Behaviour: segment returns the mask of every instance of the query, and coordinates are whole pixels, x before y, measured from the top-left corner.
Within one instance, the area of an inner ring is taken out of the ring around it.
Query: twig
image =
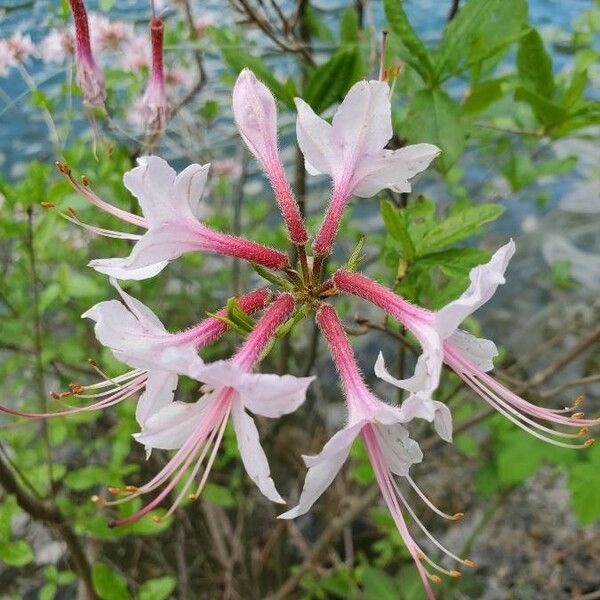
[[[97,596],[93,588],[90,565],[79,539],[56,506],[36,499],[21,488],[14,475],[2,456],[0,454],[0,483],[7,493],[15,495],[19,507],[34,519],[49,524],[59,534],[66,544],[73,562],[73,566],[78,573],[85,590],[87,600],[96,600]]]
[[[584,377],[567,382],[552,389],[540,392],[539,396],[543,399],[547,399],[558,394],[567,389],[600,381],[600,374],[596,374]]]
[[[460,0],[452,0],[452,2],[446,21],[449,22],[455,17],[457,13],[459,8]]]

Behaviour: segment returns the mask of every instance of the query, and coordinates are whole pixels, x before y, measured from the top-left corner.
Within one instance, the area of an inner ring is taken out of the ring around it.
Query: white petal
[[[173,401],[174,392],[177,387],[178,377],[175,373],[171,373],[167,371],[151,370],[146,381],[145,390],[139,399],[136,409],[136,418],[138,422],[142,427],[149,417],[169,404]]]
[[[391,471],[397,475],[402,476],[407,476],[411,465],[421,462],[423,457],[422,451],[417,443],[409,437],[408,431],[400,424],[393,425],[376,425],[374,428],[375,433],[386,462]]]
[[[427,168],[434,158],[440,153],[440,149],[433,145],[424,143],[405,147],[395,151],[387,150],[382,150],[378,154],[366,156],[359,162],[353,179],[354,183],[354,195],[367,198],[373,196],[382,190],[387,188],[399,193],[411,191],[410,179]]]
[[[491,371],[494,367],[493,359],[498,353],[497,348],[494,342],[483,338],[479,338],[461,329],[457,329],[448,339],[451,344],[459,349],[461,354],[471,363],[484,372]]]
[[[315,114],[311,107],[299,97],[295,101],[297,109],[296,132],[299,146],[304,156],[306,169],[310,175],[328,174],[333,176],[341,170],[342,156],[342,148],[335,143],[332,137],[333,133],[332,126]]]
[[[515,242],[511,241],[496,251],[488,263],[474,267],[470,273],[470,284],[467,290],[456,300],[448,304],[437,312],[434,326],[444,340],[449,337],[463,320],[488,301],[494,294],[498,286],[505,282],[504,273],[515,250]]]
[[[157,412],[151,415],[145,422],[141,432],[133,435],[138,442],[150,448],[167,449],[179,449],[187,439],[199,425],[217,398],[217,394],[210,394],[193,403],[172,402]]]
[[[390,88],[386,82],[376,81],[359,81],[352,86],[333,118],[332,124],[334,132],[334,139],[343,142],[345,159],[353,155],[358,156],[368,153],[373,153],[381,151],[393,135],[391,120]]]
[[[148,331],[155,329],[157,332],[166,333],[165,327],[155,313],[140,301],[132,296],[125,292],[115,280],[111,278],[110,282],[117,291],[130,311]]]
[[[220,360],[209,363],[203,365],[191,376],[198,380],[215,388],[227,386],[233,387],[237,389],[239,383],[243,380],[247,373],[235,364],[228,360]]]
[[[138,166],[126,173],[123,178],[125,186],[138,200],[149,226],[157,226],[172,218],[175,207],[172,201],[172,190],[176,175],[175,170],[163,159],[157,156],[142,156],[137,159]]]
[[[290,375],[258,374],[246,374],[241,382],[233,386],[239,392],[241,401],[251,412],[268,417],[276,417],[293,412],[305,401],[307,388],[315,377],[295,377]]]
[[[319,455],[309,457],[305,455],[304,460],[309,468],[306,477],[301,495],[297,506],[277,517],[281,519],[293,519],[308,512],[312,506],[330,485],[347,458],[354,440],[364,425],[364,421],[338,432],[327,442]]]
[[[453,435],[452,418],[451,413],[447,406],[441,402],[435,401],[434,403],[435,407],[434,424],[435,429],[439,436],[444,440],[451,443]]]
[[[239,450],[245,468],[248,474],[265,496],[275,503],[286,503],[276,490],[275,485],[270,475],[270,470],[266,456],[259,440],[259,435],[254,421],[246,412],[242,404],[238,401],[234,401],[232,409],[232,417]]]
[[[207,212],[207,207],[200,201],[205,188],[210,165],[191,164],[176,176],[174,183],[174,197],[179,205],[189,207],[190,216],[200,219],[205,216]]]
[[[120,280],[143,280],[153,277],[164,269],[167,265],[169,261],[163,261],[143,267],[135,269],[127,266],[128,258],[111,258],[107,259],[94,259],[87,264],[96,270],[96,271]]]

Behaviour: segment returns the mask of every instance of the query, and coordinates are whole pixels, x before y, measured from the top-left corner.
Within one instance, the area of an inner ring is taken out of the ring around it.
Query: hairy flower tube
[[[69,0],[73,17],[75,33],[75,57],[77,73],[77,82],[85,104],[91,107],[102,107],[106,98],[106,89],[104,77],[94,58],[91,46],[89,24],[84,0]]]
[[[169,108],[166,94],[165,75],[163,63],[163,49],[164,27],[163,21],[159,18],[154,17],[151,21],[150,25],[150,29],[152,53],[152,65],[149,81],[142,99],[142,103],[144,112],[144,119],[149,130],[153,132],[159,132],[165,130]]]

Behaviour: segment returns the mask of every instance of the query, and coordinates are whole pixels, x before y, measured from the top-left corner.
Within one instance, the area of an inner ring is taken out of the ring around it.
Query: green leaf
[[[177,586],[177,580],[173,577],[169,576],[165,576],[145,581],[141,586],[138,593],[137,600],[165,600],[170,596]]]
[[[480,227],[484,224],[495,220],[504,212],[504,208],[496,204],[484,204],[465,208],[429,229],[418,243],[416,252],[420,255],[428,254],[442,249],[466,238],[478,232]]]
[[[39,593],[38,600],[53,600],[57,591],[57,587],[56,583],[52,582],[47,582],[41,589]]]
[[[11,524],[13,516],[20,511],[15,495],[7,495],[4,499],[0,507],[0,540],[9,540],[11,536]]]
[[[34,557],[31,547],[25,540],[16,540],[14,541],[6,541],[0,543],[0,561],[4,562],[9,565],[17,567],[21,567],[31,562]]]
[[[519,40],[517,56],[517,62],[518,74],[522,85],[527,88],[532,90],[537,94],[546,98],[550,98],[554,95],[555,87],[554,78],[552,68],[552,60],[545,48],[542,40],[537,30],[532,28]]]
[[[521,28],[527,13],[527,3],[523,0],[469,0],[459,11],[453,20],[449,23],[444,32],[435,64],[435,78],[439,81],[457,74],[468,66],[482,61],[505,49],[519,37]]]
[[[304,21],[308,30],[310,37],[326,43],[335,43],[335,38],[332,32],[323,19],[317,12],[311,4],[307,4],[304,14]]]
[[[409,234],[404,212],[394,206],[391,202],[386,200],[381,203],[381,212],[386,230],[393,238],[400,242],[404,253],[404,257],[410,262],[415,258],[415,247]]]
[[[365,565],[363,579],[363,584],[364,600],[398,600],[398,585],[390,576],[383,572]]]
[[[443,91],[437,90],[421,90],[415,94],[409,105],[406,119],[401,126],[400,133],[406,135],[411,143],[426,142],[434,144],[441,148],[442,152],[436,163],[442,171],[446,172],[461,155],[466,143],[466,133],[460,122],[461,110],[459,105]]]
[[[349,89],[360,77],[360,55],[357,49],[352,49],[343,49],[337,52],[326,62],[318,66],[310,75],[305,88],[304,99],[318,115],[333,104],[341,100]]]
[[[90,465],[85,467],[69,472],[64,481],[65,485],[71,489],[78,491],[82,491],[90,488],[102,483],[107,483],[108,472],[107,469],[98,465]]]
[[[211,482],[207,482],[204,488],[203,495],[205,499],[217,505],[227,508],[235,507],[235,499],[234,497],[228,488]]]
[[[283,289],[289,290],[293,289],[293,285],[289,281],[282,278],[276,275],[271,271],[255,263],[251,263],[252,268],[254,269],[257,274],[266,280]]]
[[[352,271],[356,271],[364,257],[363,257],[362,253],[364,246],[366,238],[365,236],[361,234],[358,241],[347,262],[344,270]]]
[[[100,562],[94,564],[92,571],[92,578],[94,589],[101,600],[130,600],[131,597],[127,589],[126,581],[124,577],[113,570],[107,565]]]
[[[419,73],[424,80],[428,81],[433,71],[433,66],[428,52],[420,38],[416,34],[407,17],[401,0],[383,0],[383,4],[387,20],[391,31],[400,43],[399,48],[400,57],[408,64]]]
[[[359,21],[357,12],[352,6],[348,6],[343,12],[340,19],[340,42],[343,44],[354,44],[358,41],[359,33]]]
[[[569,472],[568,485],[571,495],[571,503],[573,510],[579,521],[583,526],[592,524],[600,518],[600,450],[596,448],[588,451],[590,455],[587,462],[574,465]]]
[[[503,96],[503,90],[502,85],[505,79],[490,79],[479,84],[470,90],[464,103],[462,108],[465,115],[470,115],[479,113],[483,111],[496,101],[500,100]]]

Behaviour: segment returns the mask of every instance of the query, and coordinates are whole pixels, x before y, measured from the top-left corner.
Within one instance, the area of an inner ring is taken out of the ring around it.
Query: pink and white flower
[[[303,245],[308,241],[308,236],[300,210],[286,177],[278,150],[277,137],[277,111],[274,97],[266,86],[248,69],[243,69],[239,75],[233,90],[233,111],[235,120],[241,136],[249,149],[259,162],[269,179],[289,233],[290,239],[294,244]]]
[[[44,62],[53,63],[60,63],[64,62],[68,55],[72,55],[74,51],[74,38],[70,31],[66,30],[53,29],[38,43],[38,54]]]
[[[315,114],[309,105],[300,98],[296,98],[297,114],[297,139],[305,158],[306,169],[311,175],[326,174],[331,176],[333,183],[331,203],[313,245],[316,254],[329,254],[345,207],[351,196],[370,197],[387,188],[397,192],[407,192],[411,190],[410,179],[425,169],[441,150],[432,144],[418,144],[395,150],[386,150],[385,147],[393,135],[391,120],[390,90],[388,84],[382,81],[360,81],[353,85],[336,112],[331,124]]]
[[[23,63],[35,53],[35,47],[29,34],[25,35],[21,33],[17,33],[7,40],[8,50],[15,62]]]
[[[120,62],[123,69],[130,71],[137,72],[150,67],[151,61],[151,51],[148,45],[146,36],[140,35],[135,35],[127,40],[124,44],[122,52],[120,56]]]
[[[242,461],[249,476],[265,496],[276,503],[284,502],[279,494],[271,477],[268,462],[260,443],[256,426],[246,410],[269,417],[277,417],[293,411],[304,401],[307,389],[314,377],[299,378],[288,375],[254,374],[252,371],[265,347],[293,310],[294,300],[291,295],[285,294],[278,297],[268,308],[238,352],[229,361],[220,361],[207,365],[196,365],[195,377],[211,388],[195,403],[173,402],[151,416],[144,424],[141,432],[133,437],[148,448],[177,449],[176,453],[160,473],[147,484],[137,489],[132,496],[139,496],[165,485],[157,497],[132,516],[115,521],[112,525],[121,525],[136,520],[157,506],[190,470],[189,476],[167,514],[171,514],[188,492],[205,462],[204,471],[192,499],[198,498],[205,484],[219,447],[228,419],[232,417]],[[111,503],[126,501],[130,496]]]
[[[338,289],[361,297],[378,306],[400,322],[418,337],[420,328],[427,326],[433,329],[440,338],[434,353],[423,343],[425,357],[419,368],[419,376],[425,380],[435,382],[439,377],[439,358],[460,376],[467,385],[501,414],[526,431],[539,439],[558,446],[570,448],[589,447],[594,440],[588,440],[583,443],[568,443],[559,440],[576,438],[586,433],[588,426],[598,424],[596,420],[584,419],[580,413],[568,415],[571,409],[549,409],[533,405],[511,391],[486,373],[494,368],[493,359],[497,352],[495,344],[490,340],[478,338],[459,328],[461,322],[490,299],[499,285],[505,282],[504,273],[515,250],[514,242],[510,241],[496,252],[488,263],[475,267],[470,274],[470,286],[460,297],[437,312],[432,312],[409,303],[388,289],[360,274],[341,271],[333,275],[333,281]],[[376,372],[382,379],[407,390],[406,381],[398,381],[386,369],[381,355],[376,364]],[[414,401],[421,401],[422,411],[431,409],[431,386],[426,386],[426,392]],[[543,425],[532,419],[541,419],[553,424],[578,429],[578,433],[566,433]]]
[[[91,45],[95,52],[100,52],[104,50],[117,50],[134,35],[134,29],[131,24],[121,21],[112,21],[105,16],[95,13],[91,13],[89,17],[89,23],[91,35]]]
[[[92,107],[102,107],[106,98],[106,90],[104,77],[94,58],[91,45],[88,18],[85,5],[83,0],[69,0],[74,20],[75,36],[75,53],[77,72],[77,81],[85,104]]]
[[[144,235],[124,233],[90,226],[85,226],[92,232],[106,236],[134,240],[136,243],[129,257],[92,260],[89,264],[98,271],[119,279],[144,279],[156,275],[172,260],[187,252],[198,251],[238,257],[274,269],[284,269],[288,263],[288,258],[285,254],[249,240],[215,231],[197,220],[206,213],[206,207],[201,200],[205,186],[210,165],[191,164],[179,174],[164,160],[155,156],[138,157],[138,166],[124,174],[124,184],[138,200],[144,217],[124,211],[105,202],[96,196],[87,185],[82,185],[74,180],[65,164],[58,166],[77,190],[96,206],[128,223],[147,229]],[[73,217],[67,215],[68,218],[82,224]]]
[[[409,476],[409,470],[412,465],[421,462],[423,455],[417,443],[411,439],[404,425],[413,417],[406,413],[403,406],[399,408],[385,404],[375,397],[365,384],[359,372],[351,348],[335,310],[330,305],[322,305],[317,311],[317,321],[326,338],[344,389],[348,413],[347,425],[328,441],[317,456],[303,456],[308,469],[302,492],[297,506],[278,517],[284,519],[295,518],[306,513],[332,482],[346,460],[355,439],[360,436],[365,445],[383,496],[405,544],[416,563],[429,597],[434,598],[427,578],[437,580],[436,576],[430,575],[420,562],[424,559],[435,569],[453,576],[458,576],[457,572],[444,569],[431,560],[416,543],[409,532],[403,516],[401,506],[405,508],[431,541],[448,555],[464,564],[470,565],[472,561],[464,561],[445,549],[426,529],[409,505],[395,480],[396,476],[405,478],[426,504],[443,517],[453,520],[460,518],[462,514],[449,515],[435,508]]]

